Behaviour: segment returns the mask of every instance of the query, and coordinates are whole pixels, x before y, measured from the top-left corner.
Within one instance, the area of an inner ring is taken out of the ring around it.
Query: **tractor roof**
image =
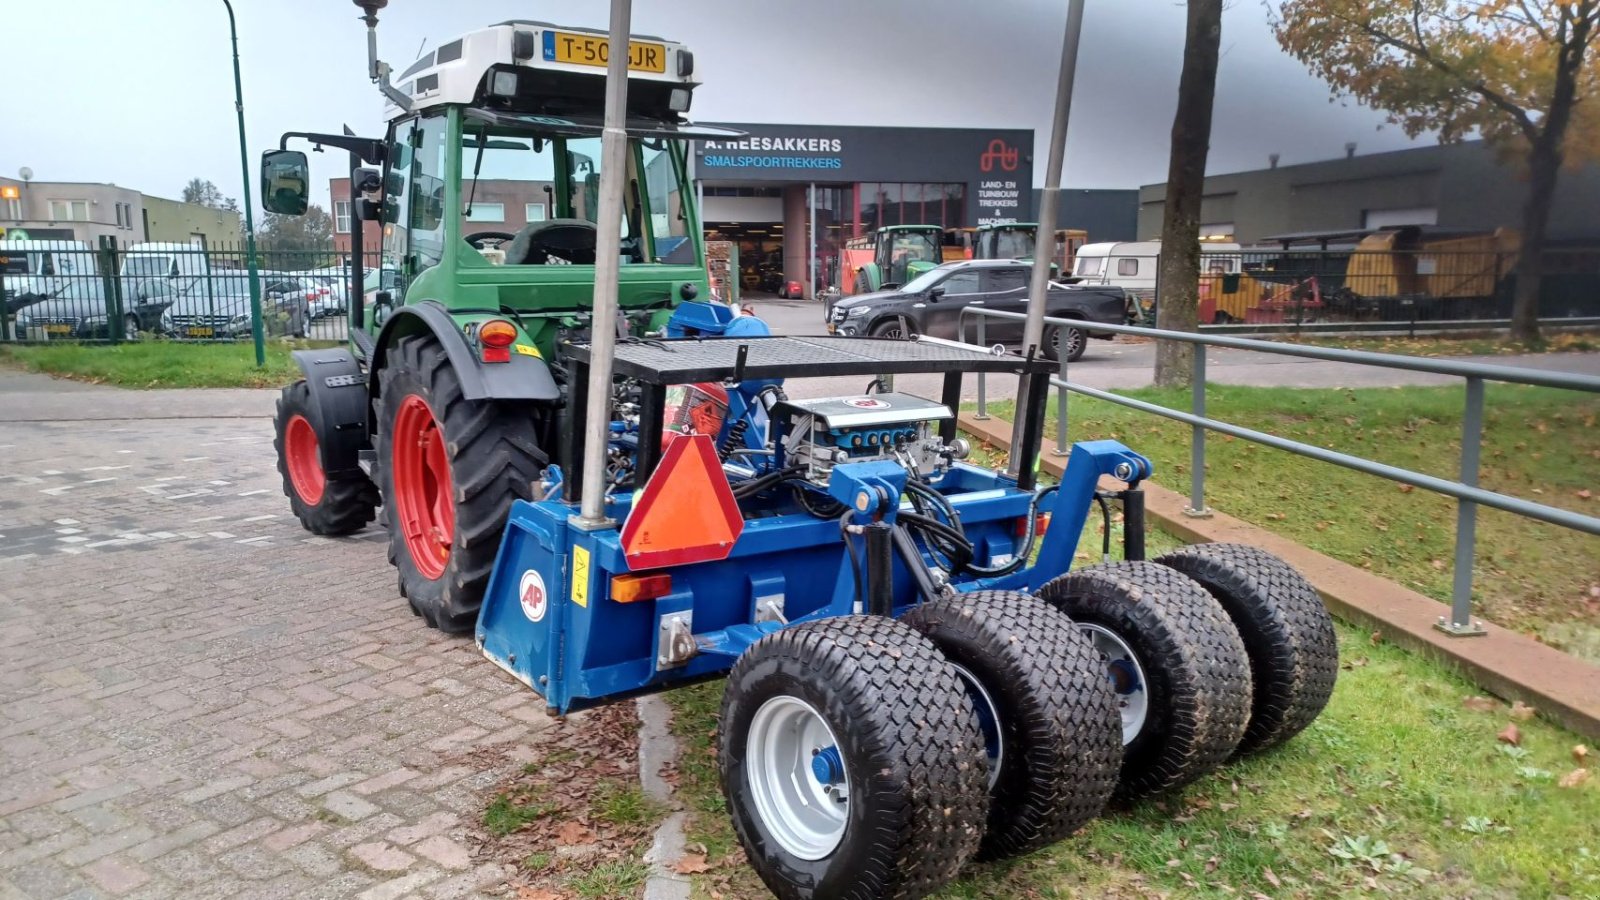
[[[397,77],[399,91],[412,98],[414,111],[450,104],[484,107],[511,112],[562,115],[602,112],[609,38],[604,31],[513,19],[466,34],[424,54]],[[646,35],[631,35],[629,113],[659,120],[677,120],[688,110],[694,71],[694,55],[681,44]],[[385,116],[392,119],[403,113],[394,103],[385,102]]]

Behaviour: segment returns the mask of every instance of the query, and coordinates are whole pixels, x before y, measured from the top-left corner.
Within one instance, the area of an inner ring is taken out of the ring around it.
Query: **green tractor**
[[[976,229],[973,248],[973,259],[1008,259],[1031,260],[1035,258],[1037,223],[1012,222],[984,224]]]
[[[888,289],[903,284],[916,276],[941,264],[942,254],[943,228],[930,225],[900,225],[880,227],[872,235],[847,243],[847,250],[868,258],[855,266],[854,294]]]
[[[739,135],[685,122],[695,84],[693,54],[678,43],[638,35],[630,38],[626,154],[617,322],[592,323],[608,34],[512,20],[437,45],[390,82],[390,68],[369,48],[370,75],[386,96],[387,132],[380,138],[294,132],[283,136],[348,151],[351,158],[351,242],[358,255],[374,229],[381,235],[381,270],[369,289],[359,256],[350,267],[347,347],[295,353],[303,378],[283,390],[275,420],[278,463],[293,512],[312,533],[337,536],[362,529],[381,509],[401,593],[429,624],[451,633],[472,629],[511,503],[531,499],[573,402],[581,406],[584,386],[570,383],[559,345],[585,339],[593,325],[637,336],[661,331],[682,302],[709,296],[702,235],[686,165],[685,140]],[[263,154],[261,181],[264,207],[285,216],[306,212],[310,179],[305,153],[280,148]],[[375,49],[376,14],[388,0],[358,0]]]

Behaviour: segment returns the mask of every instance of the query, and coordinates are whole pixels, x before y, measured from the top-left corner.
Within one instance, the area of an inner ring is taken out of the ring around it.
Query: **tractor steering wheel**
[[[515,234],[499,231],[481,231],[462,236],[463,240],[478,250],[484,249],[482,241],[494,241],[498,245],[507,243],[515,239]]]

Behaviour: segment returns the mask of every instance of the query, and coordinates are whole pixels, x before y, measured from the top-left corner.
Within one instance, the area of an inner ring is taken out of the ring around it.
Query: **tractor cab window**
[[[991,258],[1002,259],[1033,259],[1035,252],[1035,233],[1022,229],[1002,229],[992,233],[988,239],[994,242]]]
[[[600,214],[601,138],[542,135],[469,123],[464,130],[461,151],[461,237],[478,248],[504,251],[504,265],[594,264],[597,241],[595,230]],[[634,140],[628,146],[620,248],[622,265],[652,262],[696,262],[683,201],[681,166],[665,142]],[[487,205],[504,211],[503,221],[486,226],[478,212]]]

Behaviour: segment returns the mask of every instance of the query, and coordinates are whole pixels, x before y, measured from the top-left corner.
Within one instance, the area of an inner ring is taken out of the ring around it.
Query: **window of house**
[[[541,222],[546,220],[546,209],[544,204],[540,203],[529,203],[525,205],[525,222],[530,223]]]
[[[1135,258],[1121,258],[1118,260],[1117,273],[1120,276],[1137,276],[1139,273],[1139,261]]]
[[[350,233],[351,203],[347,200],[340,200],[334,202],[335,214],[335,227],[336,233],[345,234]]]
[[[504,203],[492,203],[474,202],[469,214],[465,217],[466,221],[483,222],[505,222]]]
[[[49,200],[50,219],[57,221],[89,221],[88,209],[90,204],[85,200]]]
[[[115,213],[116,225],[119,229],[124,227],[123,204],[119,203],[115,204]]]

